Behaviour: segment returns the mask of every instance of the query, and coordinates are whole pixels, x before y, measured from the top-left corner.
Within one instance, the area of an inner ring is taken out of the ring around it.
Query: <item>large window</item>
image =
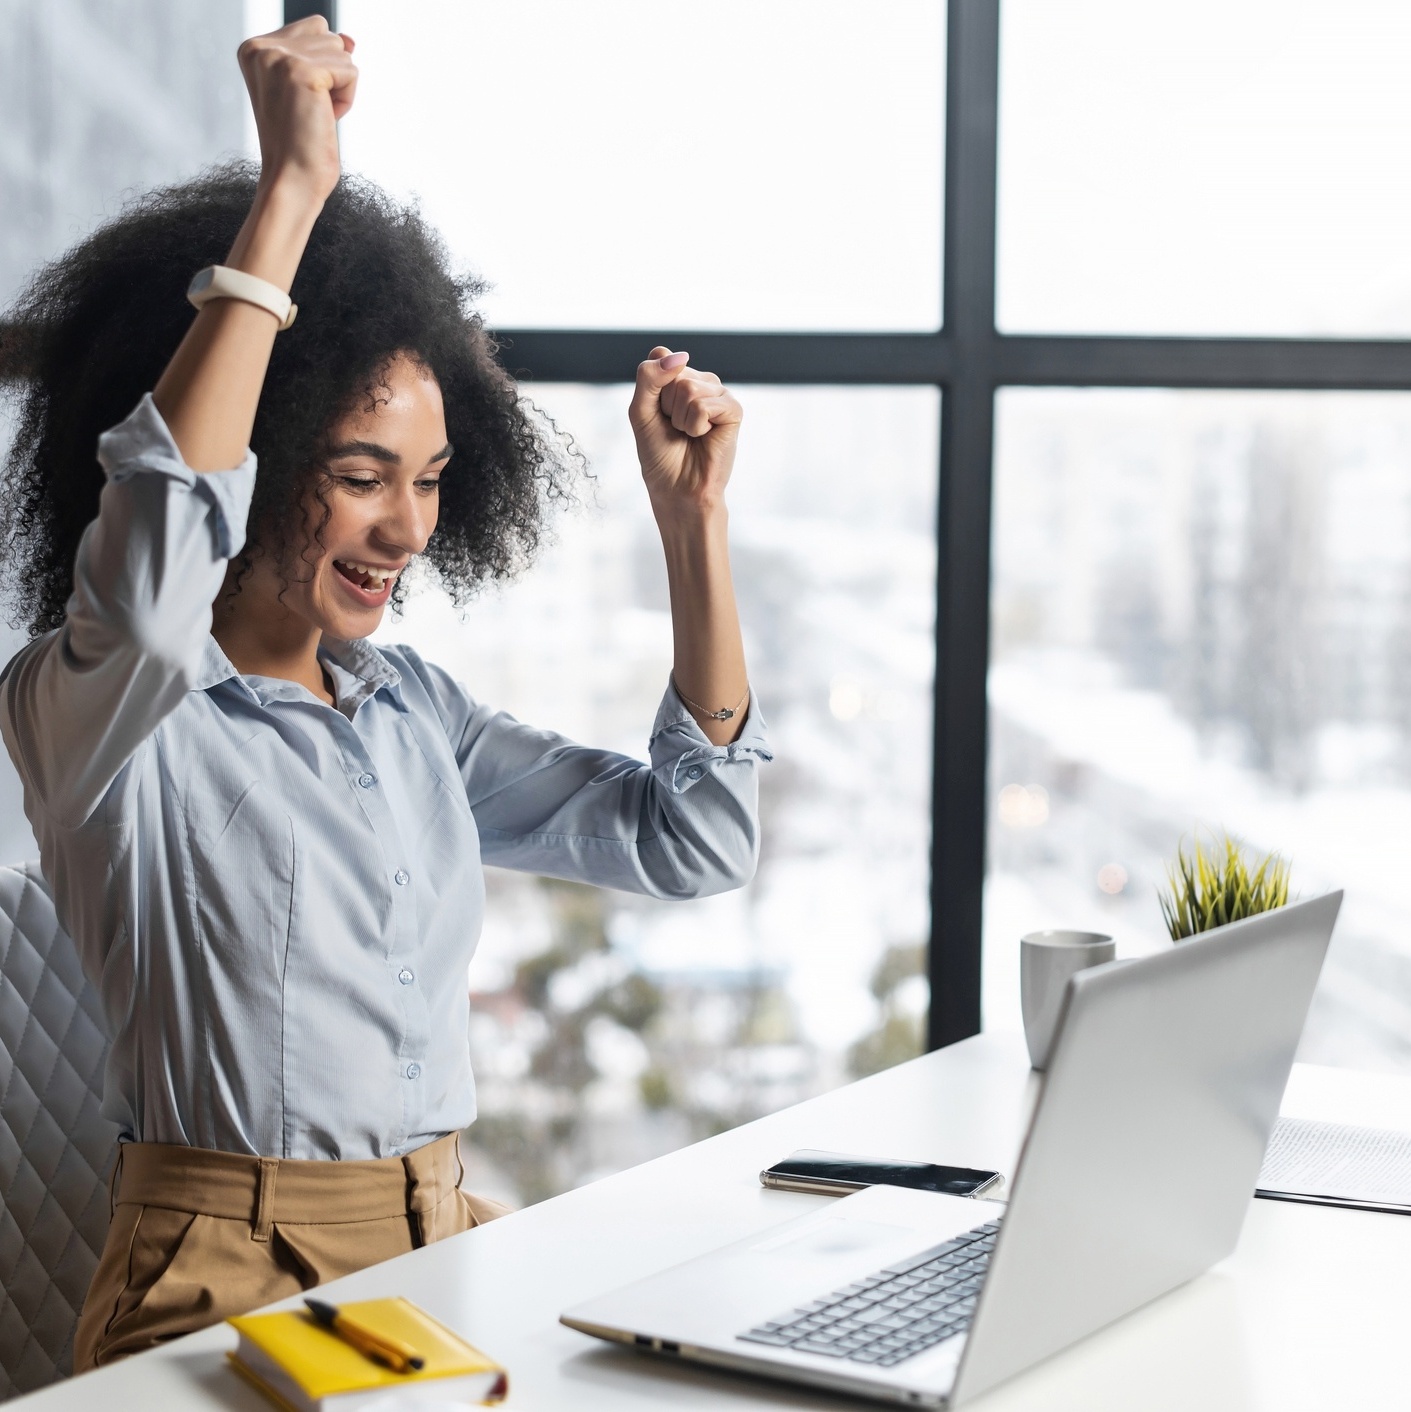
[[[1002,8],[998,322],[1005,332],[1404,336],[1411,331],[1411,200],[1403,175],[1411,158],[1411,97],[1403,78],[1411,61],[1411,9],[1392,0],[1004,0]]]
[[[997,430],[990,731],[989,879],[987,887],[985,1024],[1018,1022],[1017,937],[1057,919],[1114,933],[1129,954],[1167,944],[1154,898],[1176,838],[1227,828],[1259,848],[1285,851],[1304,896],[1342,886],[1346,897],[1302,1052],[1314,1062],[1411,1069],[1411,904],[1401,887],[1411,828],[1411,402],[1407,394],[1010,389],[1000,394]]]
[[[756,690],[779,758],[760,775],[766,839],[757,876],[746,889],[696,903],[659,903],[490,870],[487,928],[471,971],[475,1016],[472,1041],[481,1113],[467,1148],[482,1186],[531,1199],[712,1133],[919,1051],[925,1004],[922,957],[929,928],[928,855],[930,721],[934,670],[934,497],[938,404],[933,388],[739,387],[750,425],[731,486],[733,557]],[[630,387],[536,385],[535,400],[579,440],[595,471],[584,505],[560,519],[556,539],[522,580],[484,597],[462,619],[441,594],[422,592],[378,636],[412,643],[487,702],[584,740],[640,755],[671,664],[671,637],[661,545],[643,492],[625,412]]]
[[[805,6],[731,7],[715,14],[733,38],[675,66],[675,86],[739,162],[703,204],[664,179],[636,189],[629,113],[651,110],[660,58],[692,18],[623,0],[533,47],[564,103],[536,99],[512,63],[479,81],[483,101],[515,116],[513,140],[480,162],[473,143],[413,158],[426,208],[491,280],[508,363],[533,383],[613,384],[658,338],[752,388],[755,435],[779,410],[764,385],[936,388],[942,397],[933,508],[918,500],[923,435],[841,455],[884,501],[903,466],[913,513],[934,528],[934,692],[929,753],[882,724],[903,697],[864,678],[852,642],[877,661],[914,636],[918,602],[855,571],[818,596],[806,553],[792,584],[776,558],[765,590],[746,508],[736,518],[756,671],[806,710],[780,701],[774,789],[809,803],[771,821],[778,845],[731,936],[793,961],[755,971],[744,992],[721,971],[686,993],[718,1045],[690,1051],[704,1088],[774,1101],[788,1086],[749,1087],[765,1071],[818,1083],[907,1052],[926,993],[896,918],[921,916],[913,861],[926,842],[905,799],[930,784],[929,1043],[1017,1022],[1017,935],[1037,925],[1104,924],[1129,952],[1164,944],[1153,890],[1163,862],[1193,825],[1224,826],[1293,855],[1297,887],[1346,886],[1348,904],[1304,1052],[1330,1062],[1401,1066],[1410,951],[1388,861],[1411,842],[1400,682],[1408,526],[1398,493],[1403,399],[1351,394],[1411,388],[1411,347],[1326,338],[1400,334],[1409,324],[1401,258],[1411,212],[1395,181],[1411,139],[1398,59],[1411,34],[1395,5],[1130,6],[1087,0]],[[662,980],[702,935],[723,955],[725,928],[613,903],[608,952]],[[757,987],[777,975],[795,1025],[820,1046],[813,1065],[734,1048],[743,1014],[780,1013]],[[363,108],[382,136],[348,125],[349,156],[407,186],[396,122],[447,104],[406,90],[397,112]],[[830,818],[848,816],[897,850],[884,888],[845,878]],[[425,77],[425,27],[450,10],[402,6],[376,60]],[[644,282],[636,254],[644,210],[690,251]],[[782,499],[764,520],[785,544],[808,539],[815,504]],[[781,637],[773,613],[810,602],[831,629]],[[488,20],[481,43],[509,44],[517,11],[468,6]],[[767,488],[795,446],[771,435],[755,472]],[[801,401],[851,424],[847,394],[805,389]],[[343,15],[375,28],[389,8],[358,0]],[[876,742],[860,753],[844,747],[849,716]],[[632,1053],[660,1097],[655,1056]],[[826,1038],[802,1019],[831,1014]],[[870,965],[875,1001],[858,994]]]
[[[120,4],[66,3],[5,5],[3,42],[0,46],[0,108],[4,137],[0,144],[0,189],[4,194],[4,216],[0,223],[0,310],[8,306],[33,271],[117,209],[123,199],[154,186],[182,180],[209,163],[240,153],[245,98],[234,56],[248,20],[241,0],[209,0],[198,6],[177,5],[168,0],[127,0]]]
[[[250,20],[243,0],[207,0],[200,5],[173,5],[170,0],[126,0],[125,4],[31,3],[4,5],[0,65],[0,186],[0,319],[35,271],[141,191],[187,178],[204,166],[241,153],[245,97],[233,56]],[[0,863],[12,864],[37,857],[38,848],[23,811],[21,784],[6,754],[0,751]],[[25,643],[24,604],[4,604],[0,617],[0,665]],[[11,404],[0,400],[0,456],[9,448]],[[279,5],[265,0],[261,8],[277,25]]]
[[[1036,925],[1103,925],[1130,951],[1163,945],[1153,888],[1182,833],[1222,825],[1292,855],[1297,888],[1346,887],[1346,908],[1305,1042],[1305,1058],[1375,1067],[1410,1068],[1411,920],[1394,884],[1410,845],[1411,506],[1403,493],[1411,432],[1411,292],[1407,278],[1410,21],[1395,0],[1128,4],[1107,0],[723,0],[706,10],[631,0],[572,6],[552,0],[344,0],[338,22],[358,37],[366,81],[342,137],[347,166],[421,202],[459,261],[491,282],[485,308],[530,396],[579,437],[598,478],[534,573],[457,615],[432,593],[387,628],[445,662],[486,700],[593,741],[639,751],[670,659],[660,571],[624,425],[625,383],[652,342],[682,347],[741,389],[749,411],[732,524],[752,666],[780,757],[764,774],[767,845],[758,880],[741,895],[673,908],[496,874],[485,941],[473,971],[483,1189],[539,1196],[986,1025],[1017,1025],[1017,936]],[[228,99],[163,79],[181,43],[231,81],[233,35],[190,21],[167,46],[129,37],[108,70],[153,78],[60,114],[45,64],[46,7],[29,7],[1,97],[47,164],[11,174],[24,197],[0,248],[8,286],[131,187],[186,171],[230,148]],[[332,3],[246,0],[249,33]],[[164,115],[168,92],[214,124],[199,139]],[[116,154],[117,114],[143,160],[125,168]],[[74,172],[77,205],[52,183]]]
[[[543,725],[640,755],[669,670],[671,646],[660,545],[640,484],[625,414],[633,366],[660,340],[728,378],[746,405],[746,428],[731,494],[733,553],[753,679],[778,758],[760,777],[766,841],[757,879],[741,892],[693,904],[664,904],[491,873],[489,923],[471,974],[481,1117],[468,1145],[481,1187],[528,1200],[914,1055],[924,1046],[935,647],[938,385],[811,370],[797,355],[822,334],[762,330],[891,330],[933,340],[941,320],[945,9],[932,0],[724,2],[709,13],[626,0],[587,5],[343,1],[337,21],[357,38],[364,82],[341,137],[347,167],[420,204],[459,261],[491,282],[484,307],[529,395],[585,449],[595,474],[585,505],[561,519],[556,542],[522,581],[486,597],[462,620],[435,594],[413,599],[405,618],[383,629],[452,669],[478,697]],[[568,330],[589,353],[564,371],[542,356]],[[729,352],[740,336],[766,354],[751,365]]]
[[[486,314],[498,326],[696,329],[935,329],[939,326],[944,8],[933,0],[717,0],[708,8],[618,0],[569,5],[556,0],[341,0],[338,23],[357,38],[364,82],[342,136],[346,162],[396,193],[414,193],[457,253],[493,283]]]
[[[1154,896],[1179,837],[1222,829],[1290,857],[1303,895],[1342,886],[1346,899],[1301,1051],[1306,1060],[1376,1068],[1411,1069],[1411,920],[1396,883],[1411,842],[1411,723],[1404,702],[1411,665],[1411,504],[1405,489],[1411,430],[1411,366],[1407,343],[1353,341],[1411,330],[1411,288],[1400,253],[1411,230],[1411,196],[1395,174],[1411,154],[1411,109],[1398,74],[1411,45],[1405,8],[1385,0],[1290,5],[1008,0],[1000,8],[998,190],[996,375],[983,1022],[1017,1024],[1017,936],[1055,921],[1110,930],[1129,954],[1166,944]]]

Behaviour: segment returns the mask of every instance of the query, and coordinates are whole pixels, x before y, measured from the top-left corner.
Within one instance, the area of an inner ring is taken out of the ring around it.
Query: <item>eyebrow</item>
[[[331,447],[328,453],[330,461],[356,456],[365,456],[388,465],[400,466],[403,460],[398,453],[378,443],[366,441],[351,441]],[[428,459],[428,465],[448,459],[453,453],[453,446],[448,442],[442,450]]]

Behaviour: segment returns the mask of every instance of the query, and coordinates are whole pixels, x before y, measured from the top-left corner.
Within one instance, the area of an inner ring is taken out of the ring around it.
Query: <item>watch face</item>
[[[192,280],[188,290],[188,295],[197,295],[209,288],[213,281],[215,272],[213,267],[208,266],[197,273]]]

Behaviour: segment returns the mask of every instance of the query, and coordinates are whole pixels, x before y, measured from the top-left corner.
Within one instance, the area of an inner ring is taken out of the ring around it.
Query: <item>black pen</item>
[[[343,1313],[334,1305],[306,1297],[304,1301],[318,1323],[342,1339],[367,1357],[400,1373],[423,1369],[425,1360],[413,1347],[369,1328]]]

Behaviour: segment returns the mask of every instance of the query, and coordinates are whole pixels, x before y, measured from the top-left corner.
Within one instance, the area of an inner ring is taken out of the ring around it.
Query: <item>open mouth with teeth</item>
[[[400,569],[389,569],[356,562],[334,559],[333,565],[345,586],[353,591],[355,597],[361,602],[370,606],[384,603],[390,595],[392,585],[400,573]]]

